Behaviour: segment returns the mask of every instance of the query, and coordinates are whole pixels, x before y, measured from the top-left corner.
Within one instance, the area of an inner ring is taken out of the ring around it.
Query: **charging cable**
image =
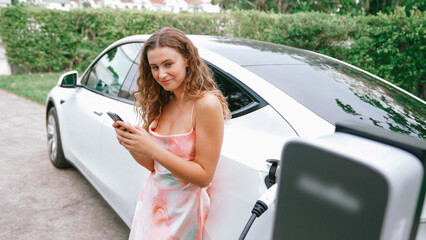
[[[256,217],[260,217],[276,199],[277,189],[277,184],[275,184],[272,186],[258,199],[251,212],[252,214],[244,229],[239,238],[239,240],[244,240],[246,236]]]

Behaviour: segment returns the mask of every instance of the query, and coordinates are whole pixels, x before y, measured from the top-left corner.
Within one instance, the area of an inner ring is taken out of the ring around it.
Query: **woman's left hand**
[[[123,147],[130,151],[134,151],[144,155],[149,156],[149,151],[153,143],[151,136],[144,129],[139,126],[133,126],[129,123],[120,123],[120,127],[114,129],[117,134],[117,138]],[[127,129],[127,131],[121,130],[122,129]]]

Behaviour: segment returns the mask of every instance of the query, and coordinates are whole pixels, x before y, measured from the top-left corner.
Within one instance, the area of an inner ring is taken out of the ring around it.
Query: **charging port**
[[[277,179],[276,174],[279,164],[280,160],[274,159],[268,159],[265,161],[271,164],[268,175],[266,176],[264,180],[265,184],[268,189],[276,183]]]

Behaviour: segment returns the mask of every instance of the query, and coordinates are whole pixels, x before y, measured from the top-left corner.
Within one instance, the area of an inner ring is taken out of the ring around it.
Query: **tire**
[[[57,168],[62,169],[71,167],[70,163],[66,160],[63,151],[59,126],[57,114],[55,107],[52,107],[49,111],[46,119],[47,141],[48,151],[50,160],[53,165]]]

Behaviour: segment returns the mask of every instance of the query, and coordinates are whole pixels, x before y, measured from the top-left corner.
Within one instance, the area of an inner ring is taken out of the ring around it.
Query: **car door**
[[[98,180],[101,164],[101,140],[103,123],[109,118],[106,113],[109,109],[111,99],[117,99],[124,81],[136,55],[129,54],[130,50],[136,44],[134,43],[114,47],[98,58],[98,59],[86,72],[82,79],[81,83],[82,87],[76,89],[74,93],[68,98],[64,104],[64,125],[68,127],[64,130],[69,138],[69,147],[71,154],[72,162],[95,184],[94,180]],[[139,42],[137,45],[139,49],[141,45]]]

